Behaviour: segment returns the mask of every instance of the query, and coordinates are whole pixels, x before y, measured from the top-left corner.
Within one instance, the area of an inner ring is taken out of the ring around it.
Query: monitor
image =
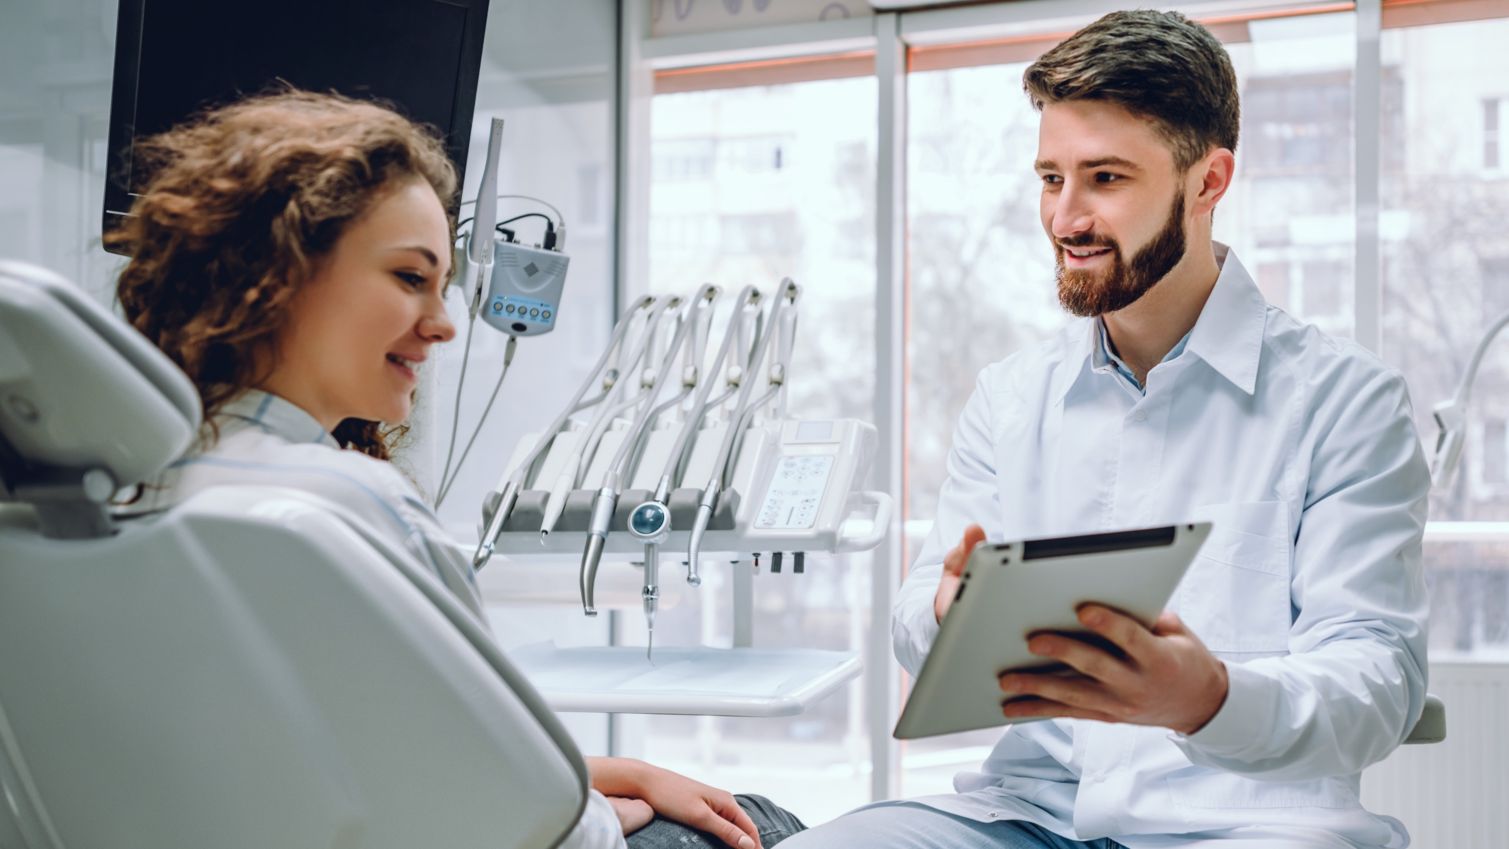
[[[201,110],[266,90],[280,80],[311,91],[334,91],[349,97],[383,99],[415,120],[436,126],[444,135],[447,149],[459,172],[465,170],[489,0],[120,0],[110,121],[103,226],[108,232],[127,214],[144,175],[133,158],[133,140],[163,131]]]

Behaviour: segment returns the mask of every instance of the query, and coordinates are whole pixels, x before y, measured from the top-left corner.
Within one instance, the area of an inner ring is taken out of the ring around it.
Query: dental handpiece
[[[709,379],[700,381],[681,432],[669,453],[666,466],[657,483],[652,500],[662,505],[668,504],[671,489],[680,476],[682,467],[692,446],[692,441],[709,409],[733,394],[737,387],[735,383],[713,403],[708,397],[717,381]],[[746,286],[738,295],[728,327],[710,368],[710,375],[722,372],[737,335],[736,330],[746,309],[758,303],[762,296],[754,286]],[[696,562],[688,562],[687,582],[694,586],[701,584]],[[690,378],[695,381],[697,377],[694,373]],[[690,358],[687,362],[696,362]]]
[[[703,537],[717,505],[732,456],[732,450],[750,408],[749,400],[756,381],[749,380],[743,385],[713,467],[713,475],[704,489],[691,532],[688,550],[689,583],[700,583],[698,564]],[[788,278],[784,278],[768,320],[758,333],[753,352],[747,361],[746,371],[754,371],[764,359],[780,324],[781,317],[788,304],[795,304],[801,290]]]
[[[619,487],[626,459],[638,451],[638,445],[654,416],[656,409],[654,403],[666,374],[695,322],[695,315],[680,322],[669,346],[656,368],[645,373],[640,410],[607,468],[605,479],[594,500],[592,516],[579,573],[584,611],[589,616],[595,615],[595,580],[619,495]],[[696,310],[716,295],[716,287],[704,286],[697,294],[691,309]],[[667,309],[677,309],[682,301],[678,296],[669,302]]]
[[[613,403],[619,395],[611,388],[603,394],[603,400],[587,428],[579,449],[566,463],[547,493],[540,530],[540,540],[543,545],[562,514],[569,492],[580,485],[591,464],[602,439],[614,419],[624,412],[643,402],[641,396],[633,395],[624,400]],[[649,313],[644,333],[639,337],[630,354],[621,349],[615,371],[632,371],[637,368],[655,339],[655,329],[666,313],[680,305],[679,297],[672,296],[662,301]],[[645,390],[642,381],[639,389]]]
[[[542,458],[571,415],[579,410],[583,399],[591,388],[602,380],[611,356],[618,347],[637,313],[653,305],[656,299],[649,296],[642,296],[634,301],[625,311],[615,326],[609,343],[574,396],[524,459],[506,479],[500,490],[502,494],[498,507],[490,520],[472,560],[474,570],[482,569],[495,551],[496,543],[527,479],[533,473],[535,464]]]
[[[652,660],[654,629],[659,597],[658,576],[659,546],[668,538],[670,530],[670,514],[665,505],[651,500],[638,506],[631,513],[628,525],[630,533],[645,546],[642,602],[647,628],[647,659]]]

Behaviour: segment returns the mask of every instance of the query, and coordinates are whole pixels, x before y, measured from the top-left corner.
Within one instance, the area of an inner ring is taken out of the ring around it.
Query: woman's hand
[[[606,796],[643,801],[659,816],[713,835],[733,849],[761,849],[757,828],[730,793],[692,780],[673,772],[631,759],[594,757],[587,759],[593,787]]]
[[[612,807],[620,822],[624,836],[627,837],[650,823],[655,815],[655,811],[644,800],[610,796],[606,799]]]

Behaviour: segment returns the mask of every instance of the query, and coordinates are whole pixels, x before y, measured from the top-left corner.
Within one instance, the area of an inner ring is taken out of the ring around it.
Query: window
[[[1396,172],[1385,171],[1379,188],[1385,216],[1394,215],[1404,226],[1382,228],[1383,359],[1402,370],[1411,390],[1416,424],[1427,448],[1437,439],[1430,408],[1453,395],[1470,354],[1489,325],[1509,308],[1509,238],[1501,224],[1509,215],[1509,173],[1484,170],[1492,161],[1487,141],[1502,145],[1498,129],[1503,80],[1509,77],[1509,56],[1494,46],[1509,38],[1509,18],[1468,22],[1432,23],[1384,30],[1381,46],[1383,63],[1400,78],[1403,96],[1382,106],[1393,113],[1384,122],[1383,148],[1401,150],[1405,164]],[[1427,542],[1425,556],[1433,588],[1431,646],[1433,657],[1501,657],[1509,652],[1509,588],[1504,581],[1509,572],[1509,487],[1505,487],[1505,421],[1509,419],[1509,338],[1500,338],[1488,349],[1472,391],[1462,466],[1452,485],[1431,493],[1431,520],[1480,522],[1488,542]]]
[[[747,283],[769,292],[787,275],[802,286],[798,340],[794,353],[788,410],[794,418],[872,417],[874,344],[874,283],[875,79],[871,76],[657,94],[652,100],[650,154],[656,165],[649,191],[649,290],[687,294],[704,281],[723,287],[725,305]],[[808,822],[822,822],[869,801],[868,739],[861,681],[789,719],[655,716],[626,718],[626,745],[643,747],[628,752],[707,781],[776,797]],[[808,647],[860,652],[869,625],[870,555],[808,556],[805,574],[760,572],[754,580],[754,645],[761,648]],[[730,570],[710,567],[697,590],[682,589],[677,605],[664,607],[657,620],[656,645],[731,645],[732,638]],[[636,615],[619,617],[628,639],[643,640],[643,624]],[[662,564],[663,586],[680,570]],[[722,312],[714,318],[714,341],[727,319]]]
[[[1503,100],[1498,98],[1487,98],[1482,101],[1484,133],[1483,132],[1484,167],[1488,169],[1499,169],[1504,161],[1504,137],[1500,124],[1500,114]]]
[[[1474,464],[1478,480],[1485,489],[1500,487],[1509,482],[1509,439],[1506,439],[1506,422],[1502,419],[1490,419],[1484,421],[1481,428],[1481,450],[1477,452],[1480,459]]]

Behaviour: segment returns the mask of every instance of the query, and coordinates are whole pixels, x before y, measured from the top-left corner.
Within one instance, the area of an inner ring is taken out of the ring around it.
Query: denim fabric
[[[718,838],[657,816],[651,823],[627,838],[628,849],[729,849]],[[794,815],[761,796],[738,794],[735,798],[757,827],[763,849],[768,849],[796,833],[805,830],[806,826]]]
[[[982,822],[944,812],[919,803],[898,801],[881,803],[857,810],[802,834],[786,844],[785,849],[1123,849],[1109,838],[1083,842],[1066,839],[1034,824],[1011,821]]]

